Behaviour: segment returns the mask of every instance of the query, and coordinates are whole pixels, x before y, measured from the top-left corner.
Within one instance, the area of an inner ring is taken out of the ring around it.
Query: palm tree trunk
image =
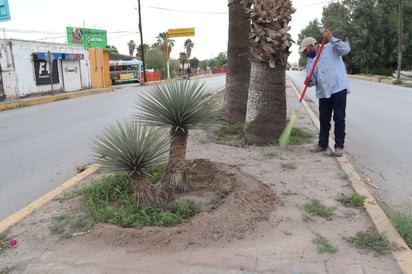
[[[271,68],[268,63],[252,61],[248,99],[247,110],[245,125],[245,139],[246,143],[260,145],[274,144],[282,132],[286,125],[286,106],[285,65],[278,64],[275,68]]]
[[[158,192],[154,186],[149,182],[147,177],[143,176],[135,176],[133,175],[129,177],[131,182],[134,193],[135,199],[135,205],[137,209],[149,207],[159,206],[162,202]]]
[[[246,114],[250,74],[250,62],[248,52],[248,36],[250,25],[248,17],[242,4],[240,4],[240,0],[228,0],[229,12],[229,21],[228,58],[226,80],[226,87],[223,105],[222,118],[231,123],[235,123],[244,122]]]

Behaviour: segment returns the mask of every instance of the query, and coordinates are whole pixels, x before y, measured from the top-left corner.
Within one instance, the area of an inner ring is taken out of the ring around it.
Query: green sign
[[[94,48],[105,48],[107,45],[107,34],[106,30],[92,29],[82,28],[70,27],[66,27],[68,44],[72,44],[83,45],[87,47]]]

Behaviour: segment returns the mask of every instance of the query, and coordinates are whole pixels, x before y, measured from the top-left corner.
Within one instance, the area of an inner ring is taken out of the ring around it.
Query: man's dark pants
[[[344,148],[345,134],[345,125],[346,109],[347,91],[346,89],[336,93],[332,94],[330,98],[323,98],[319,99],[319,115],[320,125],[319,140],[318,145],[325,149],[328,147],[329,136],[329,132],[331,127],[331,122],[332,114],[333,112],[333,118],[335,125],[334,129],[335,141],[334,148]]]

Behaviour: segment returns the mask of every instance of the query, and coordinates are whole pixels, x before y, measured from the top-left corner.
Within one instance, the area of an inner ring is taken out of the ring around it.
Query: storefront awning
[[[53,57],[53,59],[70,60],[83,60],[84,58],[84,54],[70,53],[58,53],[52,52],[50,53]],[[38,59],[47,60],[48,58],[48,52],[39,52],[32,54]]]

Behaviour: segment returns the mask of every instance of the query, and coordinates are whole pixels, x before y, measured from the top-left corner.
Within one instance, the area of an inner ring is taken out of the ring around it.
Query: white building
[[[39,42],[11,39],[0,40],[0,100],[11,100],[29,96],[52,94],[76,91],[92,87],[90,73],[89,50],[82,46]]]

